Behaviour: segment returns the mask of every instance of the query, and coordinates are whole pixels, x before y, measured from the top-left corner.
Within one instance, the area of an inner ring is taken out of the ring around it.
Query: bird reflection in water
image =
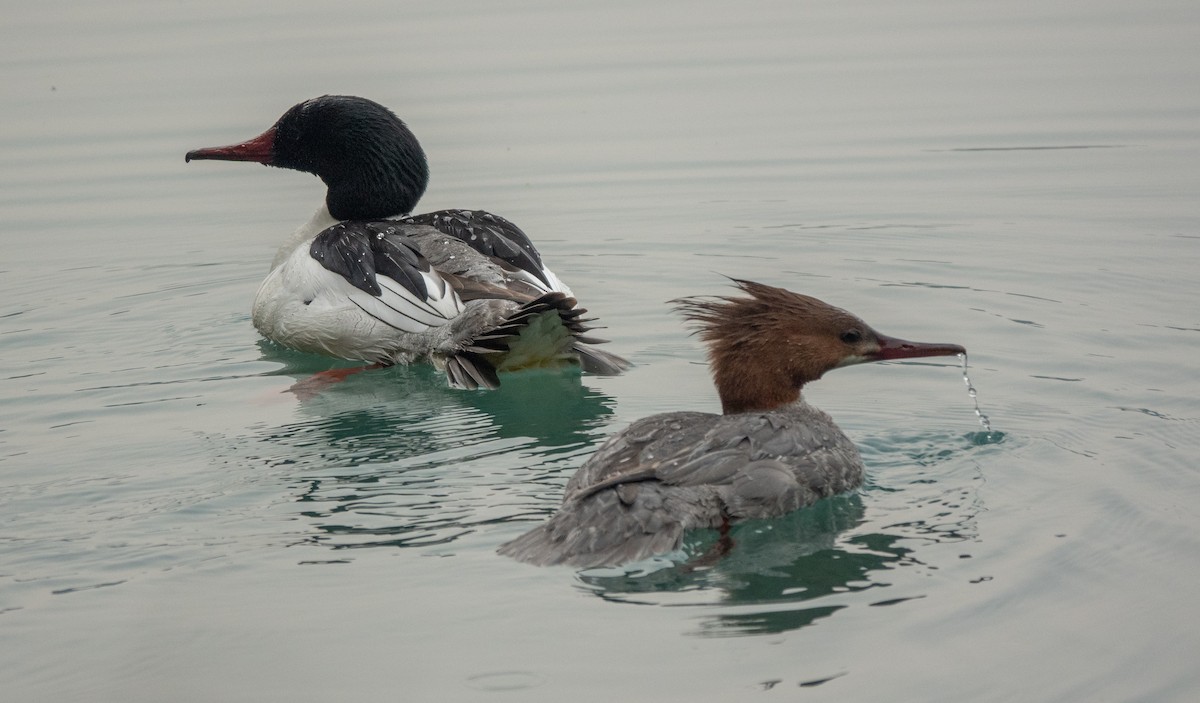
[[[313,528],[299,541],[336,549],[388,546],[423,546],[449,543],[483,525],[511,519],[512,503],[533,493],[560,494],[563,473],[572,469],[602,438],[615,401],[582,382],[578,369],[529,370],[508,376],[502,392],[468,392],[448,388],[440,374],[429,366],[396,366],[350,377],[298,402],[296,421],[263,431],[259,437],[268,447],[270,465],[288,465],[287,479]],[[284,364],[274,375],[290,375],[300,381],[331,366],[328,360],[291,352],[263,342],[263,358]]]

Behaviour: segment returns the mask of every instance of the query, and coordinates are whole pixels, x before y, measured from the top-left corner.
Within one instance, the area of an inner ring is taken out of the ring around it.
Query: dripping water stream
[[[962,365],[963,375],[963,380],[969,395],[973,402],[975,415],[976,415],[983,430],[983,434],[977,438],[979,442],[984,444],[999,440],[1002,435],[1001,433],[994,433],[988,417],[981,409],[978,399],[978,394],[970,379],[968,372],[968,357],[966,352],[958,355]]]

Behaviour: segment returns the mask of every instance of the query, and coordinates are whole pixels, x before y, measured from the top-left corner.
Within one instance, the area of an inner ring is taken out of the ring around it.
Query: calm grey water
[[[7,3],[0,34],[0,640],[0,691],[11,701],[422,700],[1194,701],[1200,693],[1199,378],[1200,6],[1193,2],[622,2],[224,2]],[[428,368],[398,369],[357,377],[306,403],[285,389],[330,362],[270,348],[249,325],[248,305],[279,241],[315,209],[324,191],[314,177],[245,164],[183,163],[184,151],[257,135],[296,101],[324,93],[362,94],[393,107],[423,140],[434,174],[422,208],[483,207],[518,221],[637,367],[618,379],[555,372],[508,377],[501,393],[450,392]],[[966,345],[981,402],[1003,440],[984,444],[954,360],[858,367],[833,373],[806,392],[861,445],[871,478],[863,490],[783,519],[740,526],[735,553],[708,571],[592,572],[532,568],[496,557],[494,548],[552,514],[568,476],[605,436],[649,412],[718,408],[699,347],[664,304],[671,297],[727,291],[722,273],[789,287],[853,310],[887,334]]]

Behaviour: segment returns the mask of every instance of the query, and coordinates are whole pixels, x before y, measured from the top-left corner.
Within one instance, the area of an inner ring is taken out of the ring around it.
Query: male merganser
[[[800,388],[832,369],[865,362],[933,356],[966,354],[962,345],[914,343],[881,335],[852,314],[816,299],[764,284],[734,279],[748,297],[688,298],[673,301],[708,344],[708,354],[723,413],[673,412],[642,418],[607,440],[568,482],[561,510],[546,523],[500,547],[499,553],[538,565],[567,564],[579,567],[613,566],[679,549],[685,529],[721,528],[724,534],[732,521],[779,516],[860,486],[864,469],[858,450],[828,415],[803,401]]]
[[[186,161],[207,159],[254,162],[316,174],[327,186],[325,205],[280,248],[253,304],[254,326],[269,339],[297,350],[386,365],[428,359],[444,369],[452,386],[498,388],[497,371],[574,363],[593,373],[616,374],[629,366],[624,359],[589,346],[604,341],[586,336],[586,321],[569,288],[550,271],[525,233],[506,219],[483,211],[445,210],[414,216],[410,214],[427,186],[428,170],[423,149],[405,124],[386,108],[362,97],[325,95],[293,106],[266,132],[241,144],[188,151]]]

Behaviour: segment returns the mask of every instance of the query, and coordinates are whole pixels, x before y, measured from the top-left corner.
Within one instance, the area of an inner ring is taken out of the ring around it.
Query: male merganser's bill
[[[550,271],[525,233],[506,219],[483,211],[447,210],[410,216],[427,185],[428,169],[423,149],[406,125],[384,106],[354,96],[322,96],[293,106],[265,133],[241,144],[189,151],[185,160],[249,161],[316,174],[327,185],[326,204],[281,247],[254,301],[252,319],[256,328],[270,340],[301,351],[386,365],[428,359],[444,369],[452,386],[498,388],[497,371],[575,363],[591,373],[615,374],[628,367],[626,360],[590,346],[605,341],[588,337],[586,322],[569,288]]]
[[[640,419],[605,442],[568,482],[562,507],[547,523],[501,546],[500,553],[537,565],[567,564],[582,567],[617,565],[678,549],[686,529],[727,528],[732,521],[779,516],[860,486],[864,468],[856,447],[825,413],[802,400],[800,387],[834,368],[873,361],[965,354],[960,345],[915,343],[884,336],[853,315],[814,298],[754,282],[736,280],[748,297],[688,298],[674,301],[708,344],[708,356],[724,413],[672,412]]]

